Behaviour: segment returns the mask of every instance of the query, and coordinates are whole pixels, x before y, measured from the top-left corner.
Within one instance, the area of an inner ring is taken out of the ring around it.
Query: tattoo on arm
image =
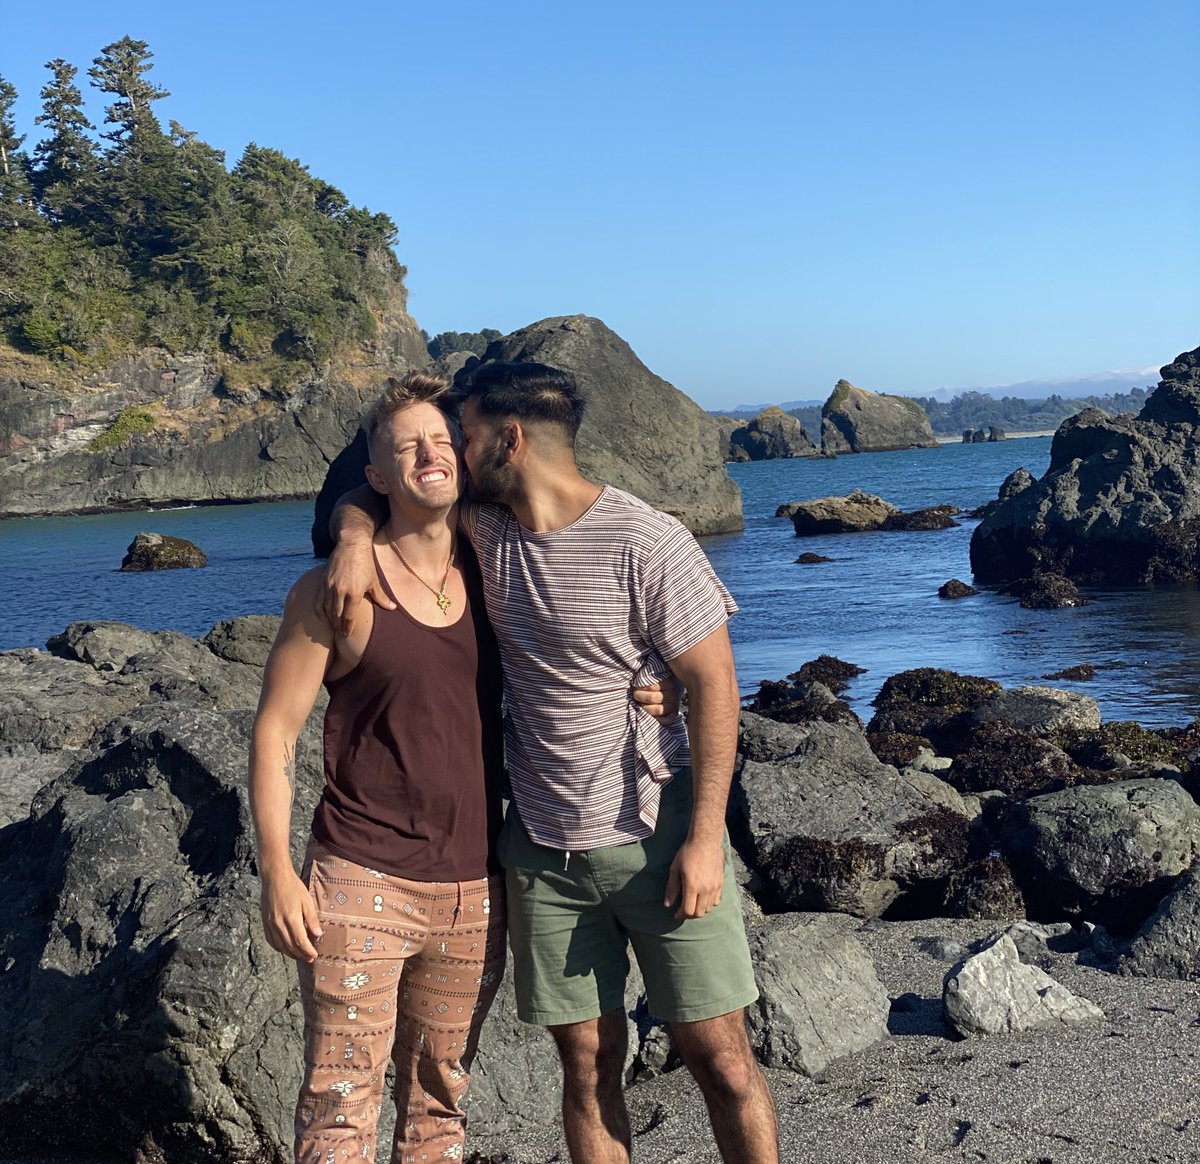
[[[296,766],[295,745],[285,745],[284,754],[284,772],[288,782],[292,800],[294,803],[296,788]]]

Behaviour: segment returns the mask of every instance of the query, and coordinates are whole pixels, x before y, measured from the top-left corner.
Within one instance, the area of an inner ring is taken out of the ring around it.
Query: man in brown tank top
[[[288,595],[281,627],[266,666],[250,757],[250,796],[257,839],[264,928],[270,945],[298,962],[305,1019],[304,1079],[296,1111],[296,1159],[306,1163],[375,1158],[376,1124],[389,1057],[396,1062],[394,1162],[461,1158],[466,1119],[460,1105],[482,1022],[502,976],[505,953],[503,891],[493,853],[500,818],[501,746],[499,659],[478,588],[478,569],[467,542],[456,537],[459,466],[454,430],[437,402],[448,386],[441,378],[412,373],[390,386],[365,423],[371,448],[370,484],[387,499],[391,516],[375,535],[375,558],[395,608],[373,608],[343,637],[314,612],[323,568],[305,574]],[[330,692],[324,734],[325,782],[301,876],[296,874],[288,848],[297,740],[323,683]]]

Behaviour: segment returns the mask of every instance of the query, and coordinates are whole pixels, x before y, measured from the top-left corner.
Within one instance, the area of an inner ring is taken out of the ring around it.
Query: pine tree
[[[94,143],[86,132],[94,128],[82,110],[82,95],[74,80],[78,70],[60,57],[45,64],[54,79],[42,89],[43,112],[35,119],[37,124],[46,126],[50,135],[36,146],[31,175],[35,194],[44,211],[53,219],[67,222],[75,217],[80,183],[95,171],[97,159]]]
[[[150,83],[144,75],[152,69],[151,53],[146,42],[134,40],[127,36],[103,48],[88,74],[101,92],[114,95],[118,100],[106,107],[106,123],[117,127],[103,136],[119,145],[127,141],[140,129],[151,129],[161,134],[161,128],[151,108],[153,101],[169,96],[169,92]]]
[[[32,225],[37,219],[32,203],[32,193],[28,177],[29,159],[20,148],[26,136],[17,134],[13,112],[17,96],[16,87],[0,76],[0,226],[10,230]]]

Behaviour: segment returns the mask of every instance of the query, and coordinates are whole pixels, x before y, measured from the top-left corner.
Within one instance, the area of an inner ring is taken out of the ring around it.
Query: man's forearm
[[[362,485],[340,497],[330,517],[330,534],[335,543],[360,539],[370,541],[378,528],[386,522],[389,512],[386,499],[368,485]]]
[[[255,739],[251,744],[249,792],[251,814],[255,831],[260,876],[269,876],[281,868],[293,869],[290,847],[291,808],[294,801],[296,777],[295,742]]]
[[[722,837],[736,751],[740,700],[735,679],[731,673],[727,681],[705,683],[688,692],[689,704],[687,726],[692,767],[693,807],[689,838],[702,841],[718,840]]]

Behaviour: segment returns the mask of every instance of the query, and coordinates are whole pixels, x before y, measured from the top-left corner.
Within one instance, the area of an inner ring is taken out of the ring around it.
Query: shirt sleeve
[[[679,656],[724,624],[739,607],[716,574],[693,536],[677,519],[670,518],[667,526],[646,559],[642,581],[643,614],[648,637],[662,658],[669,661]]]

